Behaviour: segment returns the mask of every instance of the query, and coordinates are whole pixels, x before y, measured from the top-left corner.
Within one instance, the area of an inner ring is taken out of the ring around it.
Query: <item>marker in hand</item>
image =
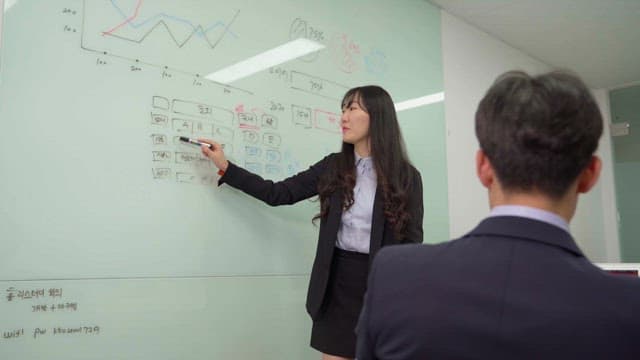
[[[198,141],[197,140],[186,137],[181,136],[179,139],[180,139],[180,141],[198,146],[205,146],[211,149],[212,149],[213,146],[210,144]]]
[[[215,143],[215,145],[196,140],[188,137],[180,136],[179,139],[183,142],[201,147],[203,155],[208,158],[212,160],[217,168],[219,169],[218,174],[222,176],[227,168],[229,164],[224,155],[221,145]],[[202,146],[207,147],[202,149]]]

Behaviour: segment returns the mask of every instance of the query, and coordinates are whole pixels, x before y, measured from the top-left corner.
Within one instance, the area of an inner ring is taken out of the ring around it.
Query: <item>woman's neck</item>
[[[365,142],[361,142],[354,145],[354,149],[357,155],[363,158],[365,157],[369,157],[370,155],[370,149],[369,142],[367,141]]]

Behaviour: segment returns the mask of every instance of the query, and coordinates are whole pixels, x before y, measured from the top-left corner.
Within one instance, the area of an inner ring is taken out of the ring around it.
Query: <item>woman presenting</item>
[[[320,221],[319,237],[307,295],[306,308],[313,321],[311,346],[321,352],[323,360],[354,358],[356,343],[355,328],[361,308],[366,287],[369,264],[378,250],[383,246],[405,243],[420,243],[423,239],[422,221],[423,217],[422,182],[420,174],[410,163],[407,157],[393,102],[389,94],[379,86],[364,86],[351,89],[345,95],[341,103],[342,151],[327,156],[306,170],[279,182],[270,181],[241,168],[227,160],[220,144],[203,138],[199,140],[213,146],[201,146],[202,153],[214,162],[215,166],[224,173],[219,181],[219,185],[226,183],[272,206],[290,204],[318,195],[320,200],[320,212],[313,218]]]

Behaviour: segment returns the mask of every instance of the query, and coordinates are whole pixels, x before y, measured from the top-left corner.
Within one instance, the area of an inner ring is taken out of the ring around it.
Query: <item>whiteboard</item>
[[[271,208],[227,186],[216,187],[218,177],[210,163],[202,159],[197,148],[177,143],[177,136],[210,137],[222,142],[232,162],[276,181],[292,175],[340,148],[339,101],[349,87],[376,83],[386,88],[397,102],[443,91],[439,11],[425,1],[356,1],[347,8],[341,1],[209,1],[75,0],[51,1],[21,0],[5,14],[0,91],[0,173],[0,288],[5,295],[0,305],[0,330],[8,336],[0,339],[0,355],[58,354],[70,358],[101,358],[90,349],[110,349],[121,344],[119,358],[157,358],[158,352],[202,359],[243,349],[249,357],[262,353],[268,358],[295,358],[316,357],[308,347],[309,325],[303,304],[318,232],[310,220],[318,211],[318,202],[305,201],[297,205]],[[442,102],[398,113],[410,156],[424,177],[425,241],[434,242],[448,238],[444,115]],[[207,80],[205,75],[301,37],[323,44],[323,50],[276,65],[227,85]],[[242,338],[253,331],[263,334],[262,340]],[[182,328],[187,335],[176,337],[173,330]],[[69,343],[83,350],[73,355]],[[82,330],[55,333],[56,328]],[[158,337],[168,340],[159,347]],[[144,348],[144,356],[133,355]],[[212,338],[221,342],[207,345]]]

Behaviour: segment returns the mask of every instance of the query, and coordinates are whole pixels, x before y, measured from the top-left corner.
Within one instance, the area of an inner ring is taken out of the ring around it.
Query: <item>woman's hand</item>
[[[226,171],[229,164],[223,152],[222,145],[214,141],[206,139],[198,139],[198,141],[212,145],[211,148],[205,146],[201,146],[201,150],[203,155],[213,161],[214,164],[219,170]]]

